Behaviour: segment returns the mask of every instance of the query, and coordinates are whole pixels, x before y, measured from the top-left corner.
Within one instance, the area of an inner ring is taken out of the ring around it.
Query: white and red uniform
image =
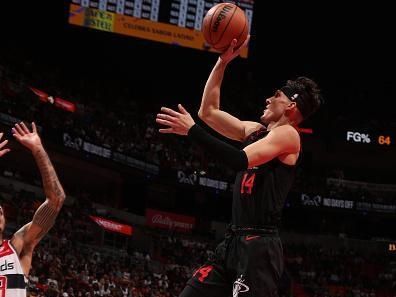
[[[12,246],[9,240],[3,240],[0,246],[0,297],[26,297],[27,295],[26,289],[28,281],[26,277],[23,272],[19,259],[18,255]]]

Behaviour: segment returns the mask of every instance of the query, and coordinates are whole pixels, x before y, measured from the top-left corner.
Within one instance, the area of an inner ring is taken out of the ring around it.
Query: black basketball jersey
[[[283,163],[276,158],[266,163],[237,173],[233,191],[232,224],[241,227],[278,227],[280,224],[282,212],[285,200],[294,180],[296,165],[288,165]],[[249,135],[243,144],[243,148],[267,136],[268,132],[266,129],[261,129]]]

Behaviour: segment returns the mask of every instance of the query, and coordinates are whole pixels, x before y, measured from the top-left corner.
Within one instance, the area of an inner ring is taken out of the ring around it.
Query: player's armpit
[[[30,227],[31,223],[29,223],[20,228],[13,236],[10,241],[11,241],[11,244],[15,250],[18,255],[20,255],[24,246],[24,240],[23,238],[26,231],[29,227]]]

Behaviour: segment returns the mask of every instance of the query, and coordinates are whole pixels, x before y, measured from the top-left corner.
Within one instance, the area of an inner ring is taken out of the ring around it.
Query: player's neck
[[[268,132],[269,131],[277,127],[284,125],[290,125],[294,127],[297,126],[287,118],[282,117],[281,119],[275,122],[270,122],[267,127]]]

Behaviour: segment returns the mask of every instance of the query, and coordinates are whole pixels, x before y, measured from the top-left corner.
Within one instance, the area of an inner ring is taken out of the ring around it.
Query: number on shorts
[[[207,265],[209,266],[204,266],[195,271],[195,273],[193,275],[194,278],[197,274],[201,275],[198,277],[198,279],[200,282],[204,282],[204,280],[208,277],[209,273],[213,270],[213,266],[211,265]]]
[[[7,277],[5,276],[0,276],[0,297],[5,297],[6,290],[7,286]]]

